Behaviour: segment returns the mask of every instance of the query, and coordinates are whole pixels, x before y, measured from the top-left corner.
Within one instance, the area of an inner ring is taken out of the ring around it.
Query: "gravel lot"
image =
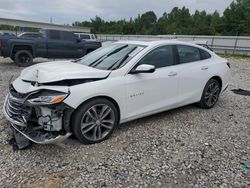
[[[188,106],[131,122],[119,126],[110,139],[102,143],[88,146],[82,145],[75,140],[69,139],[63,143],[55,145],[33,145],[28,149],[14,152],[8,142],[11,137],[9,128],[1,110],[0,111],[0,187],[117,187],[219,187],[223,188],[230,187],[250,187],[250,96],[235,95],[230,89],[239,88],[250,90],[250,59],[234,59],[230,58],[232,69],[232,83],[227,91],[223,93],[217,105],[211,110],[200,109],[193,105]],[[2,109],[3,101],[8,83],[12,76],[16,77],[22,69],[18,67],[7,59],[0,59],[0,108]]]

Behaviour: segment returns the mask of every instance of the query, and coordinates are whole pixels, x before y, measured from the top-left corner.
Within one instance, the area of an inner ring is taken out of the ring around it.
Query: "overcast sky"
[[[182,7],[185,6],[190,9],[192,14],[196,9],[201,10],[205,10],[210,13],[214,12],[216,10],[222,13],[230,4],[233,0],[0,0],[0,18],[7,18],[22,19],[36,21],[49,22],[51,16],[53,19],[53,23],[64,24],[71,24],[75,21],[89,20],[97,15],[106,20],[130,19],[129,18],[134,17],[147,11],[152,10],[156,13],[159,18],[164,12],[170,12],[174,6]]]

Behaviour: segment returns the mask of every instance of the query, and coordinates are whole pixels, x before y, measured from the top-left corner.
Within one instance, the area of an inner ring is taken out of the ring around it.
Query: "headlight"
[[[31,104],[32,105],[45,105],[56,104],[61,102],[69,95],[65,93],[53,92],[43,92],[41,93],[37,93],[39,94],[37,97],[37,95],[33,98],[27,100],[27,102]]]

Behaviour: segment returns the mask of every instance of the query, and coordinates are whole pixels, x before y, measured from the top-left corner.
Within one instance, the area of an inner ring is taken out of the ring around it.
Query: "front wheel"
[[[220,94],[221,86],[219,82],[215,79],[210,79],[207,83],[204,89],[200,102],[197,104],[202,108],[209,109],[213,107],[217,102]]]
[[[85,103],[77,109],[72,118],[72,131],[73,133],[79,141],[85,144],[91,144],[98,143],[108,138],[112,133],[115,127],[119,122],[119,115],[116,107],[113,103],[106,99],[101,98],[97,98],[92,100]]]

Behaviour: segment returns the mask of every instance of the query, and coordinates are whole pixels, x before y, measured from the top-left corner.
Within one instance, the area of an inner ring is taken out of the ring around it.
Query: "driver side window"
[[[150,52],[144,57],[143,58],[138,64],[138,65],[145,64],[152,65],[156,67],[154,68],[160,68],[168,66],[174,65],[174,58],[172,46],[168,45],[169,46],[162,46],[155,49]]]

